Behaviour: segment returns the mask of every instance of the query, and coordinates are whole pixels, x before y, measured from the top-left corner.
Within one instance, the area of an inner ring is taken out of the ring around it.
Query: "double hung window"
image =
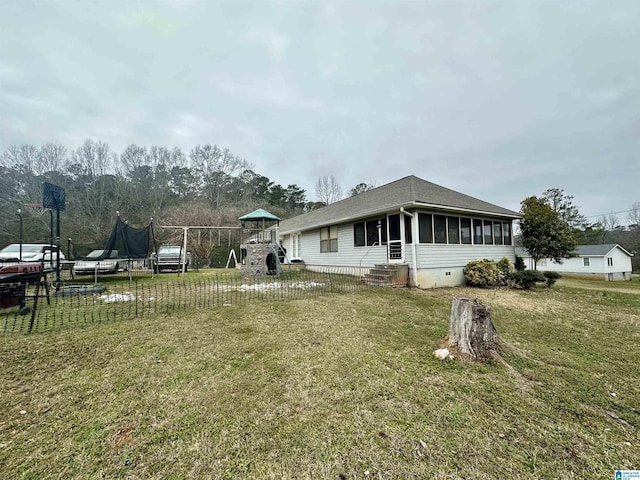
[[[337,252],[338,250],[338,230],[337,226],[330,226],[321,228],[320,233],[320,253]]]

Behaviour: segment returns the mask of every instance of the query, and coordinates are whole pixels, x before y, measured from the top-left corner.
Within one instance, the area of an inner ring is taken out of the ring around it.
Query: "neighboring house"
[[[566,259],[561,263],[557,263],[551,259],[540,259],[537,263],[537,270],[542,271],[556,271],[562,273],[578,275],[590,275],[602,277],[606,280],[630,280],[632,271],[631,260],[632,254],[617,244],[604,244],[602,245],[580,245],[575,252],[576,256]],[[534,263],[529,254],[522,247],[516,247],[516,254],[522,257],[528,269],[534,269]]]
[[[469,261],[486,258],[496,260],[506,257],[514,261],[512,221],[521,217],[518,213],[420,179],[414,176],[409,176],[293,218],[281,221],[278,230],[279,237],[291,260],[303,260],[309,270],[333,268],[362,276],[376,265],[404,265],[409,273],[410,284],[424,288],[464,284],[463,269]]]

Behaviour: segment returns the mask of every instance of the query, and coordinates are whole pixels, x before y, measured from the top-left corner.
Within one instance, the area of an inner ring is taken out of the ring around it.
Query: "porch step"
[[[408,283],[408,266],[405,264],[376,264],[368,273],[364,274],[364,282],[369,285],[387,287],[406,287]]]

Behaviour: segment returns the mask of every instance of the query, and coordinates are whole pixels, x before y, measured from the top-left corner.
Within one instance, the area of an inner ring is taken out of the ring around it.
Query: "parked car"
[[[117,250],[112,250],[107,258],[99,258],[104,255],[105,250],[94,250],[81,260],[76,261],[73,267],[73,271],[75,275],[92,274],[96,272],[103,274],[108,273],[116,273],[119,271],[126,271],[128,267],[128,259],[124,258],[120,258]]]
[[[44,262],[48,264],[55,264],[58,250],[55,245],[45,244],[11,244],[0,250],[0,262],[16,262],[20,260],[28,262]],[[60,261],[65,259],[63,252],[60,252]],[[20,246],[22,250],[22,257],[20,258]]]
[[[181,271],[183,264],[183,252],[182,247],[174,245],[164,245],[159,247],[158,252],[153,255],[153,268],[156,273],[161,273],[162,271],[171,270]],[[185,272],[187,270],[190,262],[190,253],[187,251],[186,258]]]

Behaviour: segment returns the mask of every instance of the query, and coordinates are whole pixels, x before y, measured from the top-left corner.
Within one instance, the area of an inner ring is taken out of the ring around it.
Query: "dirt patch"
[[[121,428],[117,431],[112,443],[112,450],[116,451],[124,447],[133,443],[134,441],[132,434],[133,430],[133,426],[128,425]]]

